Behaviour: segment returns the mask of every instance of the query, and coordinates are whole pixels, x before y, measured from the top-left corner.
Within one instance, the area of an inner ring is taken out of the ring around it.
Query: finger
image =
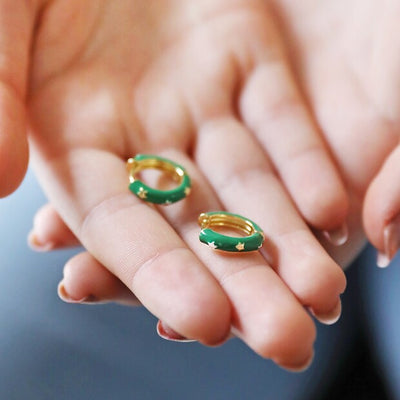
[[[277,62],[267,62],[258,66],[250,76],[243,91],[240,102],[242,118],[255,134],[257,138],[266,151],[278,173],[296,205],[308,223],[321,230],[332,231],[332,237],[336,237],[340,244],[348,239],[344,225],[348,209],[348,201],[345,189],[343,184],[325,144],[302,99],[296,87],[286,63],[279,61]]]
[[[0,0],[0,7],[0,197],[8,195],[18,187],[25,174],[28,162],[28,152],[25,100],[31,38],[35,19],[35,10],[31,2],[8,0]]]
[[[90,266],[91,270],[87,272],[84,271],[82,267],[89,266],[81,264],[83,260],[87,265],[89,256],[88,254],[84,254],[75,259],[70,260],[66,267],[65,276],[63,283],[60,287],[59,292],[63,299],[67,301],[80,302],[84,302],[93,301],[93,297],[97,302],[100,299],[121,302],[121,297],[118,291],[115,298],[112,297],[114,293],[107,287],[98,287],[102,285],[109,285],[108,282],[113,276],[106,269],[101,270],[99,265],[96,260],[90,258],[91,262],[95,266]],[[157,328],[163,338],[168,336],[164,332],[172,332],[171,328],[160,330],[160,323]],[[82,276],[86,276],[92,286],[88,290],[85,285],[85,281],[82,281]],[[174,340],[187,340],[179,334],[176,333],[172,336]],[[198,228],[195,224],[194,231],[194,237],[197,241],[197,234]],[[100,278],[105,274],[107,278],[107,282]],[[49,211],[52,206],[48,205],[44,208]],[[195,221],[198,215],[194,215],[193,220]],[[73,293],[73,295],[69,297],[67,293]],[[114,279],[120,282],[115,276]],[[51,213],[55,213],[54,208]],[[94,275],[96,274],[100,275],[100,277]],[[165,323],[161,326],[167,326]],[[242,338],[246,340],[247,336]],[[103,291],[99,295],[99,291]]]
[[[116,302],[126,305],[139,305],[140,303],[130,290],[114,275],[111,273],[92,256],[86,251],[75,256],[68,261],[64,268],[64,276],[58,287],[58,291],[60,298],[64,301],[71,303],[75,303],[96,304],[108,302]]]
[[[176,342],[192,342],[192,340],[189,340],[178,333],[176,332],[167,325],[161,321],[159,320],[156,325],[157,333],[160,337],[166,340]]]
[[[185,336],[209,344],[220,342],[228,335],[230,326],[230,305],[223,291],[210,273],[154,208],[150,207],[129,192],[125,162],[118,157],[101,150],[89,149],[76,149],[62,157],[53,159],[51,169],[47,168],[46,161],[40,165],[36,159],[43,185],[47,188],[51,201],[58,205],[61,217],[65,219],[82,244],[94,257],[120,279],[152,313]]]
[[[199,133],[195,157],[205,174],[227,209],[247,216],[263,227],[268,239],[264,246],[267,258],[276,269],[279,274],[303,305],[310,307],[322,320],[332,320],[332,313],[337,312],[340,295],[345,289],[345,276],[342,270],[326,253],[299,215],[265,157],[264,153],[249,133],[246,128],[232,118],[226,118],[206,124]],[[337,313],[333,320],[339,318]]]
[[[34,250],[41,251],[46,251],[74,246],[78,246],[80,242],[66,224],[51,204],[46,204],[39,209],[35,215],[34,218],[32,231],[28,234],[28,243]]]
[[[400,173],[400,146],[397,146],[389,156],[376,176],[371,183],[367,191],[364,203],[363,212],[363,220],[367,236],[371,242],[379,251],[377,263],[380,267],[387,267],[400,247],[400,186],[398,180]]]
[[[199,241],[199,235],[200,229],[197,222],[198,216],[203,211],[221,209],[221,205],[213,191],[198,169],[182,154],[170,151],[163,154],[167,157],[175,160],[185,165],[192,179],[193,187],[190,197],[190,203],[178,203],[169,207],[162,208],[163,213],[190,247],[210,270],[222,286],[229,298],[233,308],[232,325],[242,338],[252,349],[263,357],[270,358],[282,366],[296,369],[304,367],[312,357],[312,350],[315,337],[315,327],[310,317],[295,297],[275,272],[258,252],[236,255],[231,255],[213,250]],[[178,329],[172,328],[182,336],[186,337]],[[297,341],[292,341],[295,336]]]
[[[365,197],[369,186],[381,168],[385,160],[398,144],[399,137],[397,128],[398,124],[390,119],[382,110],[376,108],[376,104],[371,104],[370,98],[365,95],[363,86],[354,80],[348,69],[339,64],[335,64],[337,60],[332,59],[328,61],[333,67],[334,75],[328,80],[311,70],[307,72],[306,83],[310,91],[309,98],[321,126],[341,168],[345,172],[347,185],[351,194],[352,204],[353,209],[351,213],[354,229],[352,233],[354,243],[359,242],[358,248],[362,249],[365,232],[361,227],[361,209],[364,208],[363,212],[366,216]],[[350,252],[349,261],[356,256],[358,252]],[[383,246],[373,239],[378,248],[383,249]],[[371,197],[378,198],[377,193]],[[372,230],[367,227],[370,235]],[[368,220],[364,216],[364,223]]]

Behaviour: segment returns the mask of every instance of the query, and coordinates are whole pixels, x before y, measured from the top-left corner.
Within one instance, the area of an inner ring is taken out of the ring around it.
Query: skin
[[[37,243],[77,240],[88,250],[67,264],[65,288],[70,295],[79,285],[79,273],[85,268],[94,279],[82,283],[82,294],[111,300],[127,287],[146,308],[183,336],[210,345],[221,343],[233,329],[255,352],[293,370],[306,366],[311,358],[316,329],[304,305],[322,320],[333,321],[340,313],[340,295],[346,286],[342,269],[328,255],[305,223],[321,230],[333,231],[342,226],[350,207],[349,225],[352,239],[337,257],[356,253],[363,239],[360,228],[360,211],[365,188],[397,141],[397,132],[382,114],[387,97],[379,83],[379,70],[370,90],[378,92],[376,103],[359,96],[368,77],[355,74],[343,61],[342,44],[328,28],[315,23],[322,17],[342,15],[345,7],[340,1],[334,10],[308,2],[299,11],[287,2],[241,1],[206,1],[201,4],[178,0],[138,4],[129,0],[101,1],[56,0],[43,3],[7,1],[0,2],[7,15],[17,15],[14,25],[4,20],[4,36],[10,39],[0,48],[6,56],[2,70],[3,130],[16,134],[5,136],[4,155],[1,173],[11,168],[16,173],[2,189],[4,195],[15,189],[24,172],[27,160],[23,121],[27,96],[32,157],[39,179],[55,209],[49,212],[55,218],[39,219],[44,225],[56,227],[52,241],[35,234]],[[144,204],[127,191],[125,160],[136,152],[159,153],[186,166],[194,182],[191,199],[159,210]],[[232,257],[213,252],[198,241],[197,215],[203,211],[222,208],[248,216],[262,226],[269,239],[262,253]],[[22,40],[15,47],[11,32],[16,23],[24,27]],[[344,43],[352,49],[364,38],[361,34]],[[351,18],[338,20],[349,30]],[[367,49],[364,61],[368,61],[373,49]],[[34,46],[29,60],[29,43]],[[21,113],[10,119],[11,111]]]
[[[350,196],[350,217],[353,233],[348,247],[357,235],[360,239],[365,234],[361,230],[362,224],[369,240],[381,252],[392,258],[400,243],[399,238],[391,238],[391,243],[397,242],[396,249],[387,249],[385,230],[397,217],[400,210],[398,176],[400,161],[399,143],[400,123],[400,40],[397,34],[397,22],[400,15],[400,4],[392,0],[381,2],[356,0],[349,2],[343,1],[318,3],[307,1],[297,5],[290,1],[280,0],[272,3],[286,40],[290,42],[290,56],[294,70],[316,118],[335,157]],[[344,258],[350,259],[353,252],[350,250]]]

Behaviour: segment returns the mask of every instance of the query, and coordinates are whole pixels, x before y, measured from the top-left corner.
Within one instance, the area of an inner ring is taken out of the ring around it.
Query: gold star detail
[[[243,251],[244,249],[244,243],[239,242],[236,246],[235,246],[238,251]]]
[[[191,192],[191,188],[190,187],[186,187],[184,191],[185,195],[188,196]]]
[[[138,197],[140,197],[142,199],[146,199],[147,197],[147,193],[149,192],[143,189],[145,188],[141,187],[140,187],[137,193]]]

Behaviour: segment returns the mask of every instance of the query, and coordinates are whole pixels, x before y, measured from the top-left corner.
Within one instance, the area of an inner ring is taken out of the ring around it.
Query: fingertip
[[[64,268],[64,276],[58,287],[58,294],[61,299],[69,303],[99,304],[103,303],[114,302],[124,305],[132,306],[136,306],[140,304],[136,297],[122,282],[105,267],[101,264],[88,252],[84,252],[75,256],[68,261]]]
[[[29,149],[27,137],[27,133],[25,109],[20,99],[13,94],[12,91],[6,89],[0,85],[0,197],[4,197],[15,191],[21,183],[26,173],[28,164],[29,154]]]
[[[187,318],[180,321],[182,328],[176,330],[189,339],[194,339],[207,346],[217,346],[226,341],[230,334],[231,322],[231,316],[230,305],[226,297],[216,292],[214,293],[210,292],[205,296],[190,310],[188,310]]]
[[[157,334],[162,338],[168,341],[178,342],[183,343],[195,342],[197,340],[188,339],[178,333],[171,328],[166,324],[160,320],[159,320],[156,327]]]
[[[400,248],[400,215],[395,216],[392,220],[386,224],[383,229],[383,250],[378,250],[377,258],[376,262],[378,267],[382,268],[386,268],[391,262],[394,257]]]
[[[91,291],[91,284],[98,276],[91,265],[91,256],[87,253],[80,253],[68,260],[64,267],[63,274],[63,279],[58,288],[58,293],[61,298],[83,299],[92,294]],[[64,295],[68,292],[68,296]]]
[[[304,372],[311,366],[314,359],[315,354],[313,349],[310,356],[309,354],[304,360],[297,361],[285,362],[280,361],[279,359],[274,361],[279,365],[279,366],[289,372],[299,373]]]
[[[28,237],[28,243],[34,250],[41,251],[46,251],[79,245],[79,241],[60,216],[51,204],[44,204],[36,213],[33,220],[33,228]]]
[[[306,369],[312,360],[314,351],[313,349],[316,338],[316,328],[311,318],[305,313],[294,312],[288,313],[282,313],[279,320],[277,320],[277,329],[266,332],[263,343],[255,348],[258,354],[266,358],[270,358],[282,368],[293,371],[300,371]]]
[[[295,288],[295,292],[301,303],[311,310],[313,315],[321,322],[325,324],[333,324],[339,319],[341,312],[340,296],[346,290],[347,280],[344,271],[333,261],[328,257],[321,257],[315,261],[319,268],[315,271],[310,271],[306,279],[298,279],[294,282]],[[305,265],[307,265],[307,260],[305,260]]]
[[[29,247],[33,250],[40,252],[47,252],[52,250],[55,248],[55,244],[51,242],[47,241],[42,241],[34,231],[32,231],[28,234],[27,241]]]
[[[65,286],[64,281],[62,281],[58,284],[57,291],[58,295],[61,300],[67,303],[77,304],[81,304],[85,302],[89,297],[90,296],[85,296],[81,297],[72,295],[68,292]]]
[[[363,205],[362,216],[364,228],[367,236],[371,243],[384,255],[390,260],[396,252],[400,244],[400,186],[398,183],[398,177],[400,173],[400,145],[389,155],[381,169],[370,184],[366,192]]]
[[[327,232],[335,245],[342,244],[347,240],[348,235],[346,221],[349,209],[349,198],[343,186],[340,182],[333,182],[325,181],[319,185],[314,182],[311,187],[303,189],[303,192],[299,194],[300,201],[303,200],[299,205],[302,212],[308,223],[317,229]]]
[[[90,295],[103,300],[107,299],[116,300],[118,292],[120,281],[94,258],[89,252],[82,252],[72,257],[64,266],[63,274],[62,287],[65,293],[68,293],[70,298],[79,299],[88,298]]]
[[[363,226],[366,234],[370,242],[377,248],[383,251],[383,234],[385,219],[382,209],[385,207],[384,202],[385,201],[379,194],[381,189],[379,179],[375,178],[370,184],[365,195],[362,213]]]
[[[0,139],[0,197],[2,198],[7,196],[14,192],[20,185],[25,177],[28,165],[29,154],[28,149],[28,145],[26,138],[22,138],[21,141],[13,143],[6,143]],[[9,140],[5,141],[9,142]]]
[[[339,299],[336,304],[332,309],[322,313],[318,313],[316,312],[311,308],[309,309],[311,313],[317,320],[323,324],[328,325],[332,325],[336,323],[340,318],[342,309],[341,300]]]

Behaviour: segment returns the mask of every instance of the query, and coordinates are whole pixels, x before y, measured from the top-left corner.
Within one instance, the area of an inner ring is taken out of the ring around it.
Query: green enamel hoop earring
[[[261,248],[265,239],[264,233],[259,226],[252,221],[239,215],[221,211],[216,212],[201,213],[198,220],[201,230],[199,236],[200,241],[206,244],[213,249],[231,252],[247,252],[257,250]],[[211,229],[213,227],[226,227],[245,234],[245,237],[234,237],[221,234]]]
[[[190,178],[183,167],[165,158],[153,155],[147,155],[139,154],[127,161],[127,167],[130,182],[129,187],[130,191],[143,200],[154,204],[167,205],[174,203],[183,199],[189,195],[191,190],[191,182]],[[148,169],[150,168],[160,170],[167,173],[178,183],[178,187],[170,190],[159,190],[150,187],[137,178],[137,174],[144,169]]]

